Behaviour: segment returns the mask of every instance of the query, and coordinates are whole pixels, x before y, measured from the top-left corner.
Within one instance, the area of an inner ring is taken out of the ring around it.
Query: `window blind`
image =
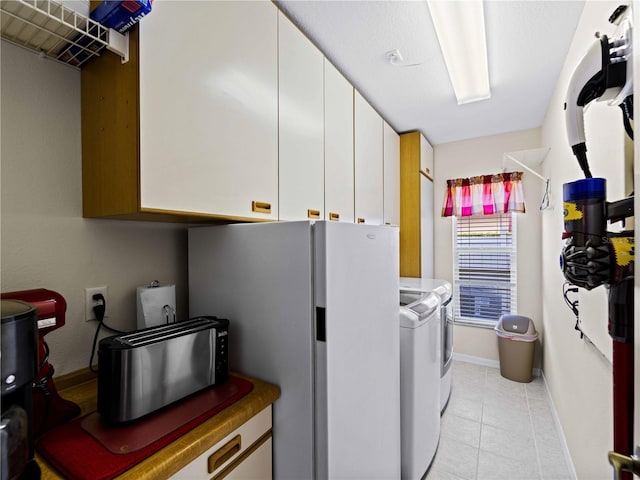
[[[477,325],[494,326],[502,314],[515,313],[517,309],[516,233],[515,222],[512,214],[455,217],[454,226],[454,290],[456,322]]]

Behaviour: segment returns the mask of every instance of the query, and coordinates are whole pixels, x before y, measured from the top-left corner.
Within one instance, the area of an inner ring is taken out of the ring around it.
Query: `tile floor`
[[[502,378],[498,369],[457,361],[453,362],[451,397],[442,419],[439,447],[425,480],[569,480],[573,478],[566,463],[548,402],[542,377],[535,377],[531,383],[519,383]]]

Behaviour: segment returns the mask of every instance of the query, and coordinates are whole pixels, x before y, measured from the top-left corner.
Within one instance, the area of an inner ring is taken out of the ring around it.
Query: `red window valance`
[[[522,172],[509,172],[490,175],[484,175],[466,178],[460,178],[447,180],[447,186],[442,213],[442,217],[457,216],[462,217],[476,215],[491,215],[497,213],[518,212],[525,213],[524,196],[522,186]]]

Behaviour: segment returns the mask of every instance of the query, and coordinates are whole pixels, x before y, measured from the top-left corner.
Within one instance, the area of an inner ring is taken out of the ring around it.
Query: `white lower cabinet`
[[[215,479],[272,479],[272,443],[271,439],[272,417],[272,408],[270,405],[198,457],[171,477],[172,480]]]
[[[223,478],[229,480],[263,480],[272,478],[271,472],[265,472],[265,465],[271,465],[272,457],[272,438],[269,437],[248,456],[245,460],[240,463]]]

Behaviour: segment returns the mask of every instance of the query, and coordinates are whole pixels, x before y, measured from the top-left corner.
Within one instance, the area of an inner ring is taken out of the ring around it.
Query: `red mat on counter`
[[[169,407],[136,421],[120,426],[107,426],[101,424],[97,413],[92,413],[55,428],[42,435],[36,443],[36,449],[49,463],[69,479],[88,480],[112,479],[143,460],[250,392],[253,387],[251,382],[231,375],[224,384],[204,390]]]

